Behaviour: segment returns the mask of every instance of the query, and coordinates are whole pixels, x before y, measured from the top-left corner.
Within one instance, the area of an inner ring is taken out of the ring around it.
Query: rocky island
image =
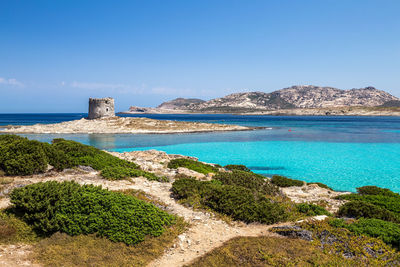
[[[400,99],[384,91],[371,87],[357,89],[343,90],[331,87],[323,87],[311,85],[302,85],[281,89],[270,93],[260,92],[248,92],[231,94],[224,97],[213,99],[206,101],[198,99],[189,99],[179,98],[163,103],[155,108],[147,108],[131,107],[129,111],[121,113],[126,114],[155,113],[222,113],[262,115],[328,115],[392,116],[400,116]]]
[[[207,123],[189,122],[165,120],[158,120],[146,118],[119,117],[114,114],[114,99],[110,98],[95,99],[89,98],[89,114],[88,118],[83,118],[79,120],[69,121],[52,124],[39,124],[24,126],[9,126],[3,127],[2,133],[33,133],[37,134],[46,133],[54,133],[67,134],[71,133],[92,134],[155,134],[178,133],[210,132],[217,131],[233,131],[254,130],[258,127],[249,127],[234,125]]]
[[[113,117],[102,118],[91,120],[83,119],[53,124],[38,124],[26,126],[10,126],[5,128],[0,132],[5,133],[58,133],[62,134],[69,133],[83,133],[92,134],[96,133],[109,134],[156,134],[179,133],[211,132],[216,131],[240,131],[257,129],[257,127],[248,127],[233,125],[206,123],[190,122],[163,120],[159,120],[144,118],[118,117]]]

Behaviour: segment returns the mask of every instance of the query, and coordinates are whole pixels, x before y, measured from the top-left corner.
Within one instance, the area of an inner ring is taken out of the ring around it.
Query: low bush
[[[397,215],[382,207],[367,202],[361,201],[351,201],[346,203],[339,208],[338,215],[341,216],[353,218],[372,218],[379,219],[387,221],[396,222],[398,221]]]
[[[47,169],[48,159],[43,148],[42,143],[33,140],[29,140],[25,138],[13,135],[0,135],[0,169],[7,175],[29,175],[37,173],[43,172]]]
[[[355,222],[346,226],[347,229],[358,234],[362,234],[382,239],[386,243],[391,245],[397,248],[400,248],[400,225],[392,222],[389,222],[378,219],[369,219],[361,218]]]
[[[304,203],[299,203],[301,204],[297,204],[296,207],[297,211],[306,215],[309,216],[325,215],[330,216],[331,214],[324,208],[320,206],[314,204]]]
[[[216,175],[213,179],[217,180],[222,182],[222,184],[229,185],[241,186],[249,189],[255,192],[259,192],[264,194],[273,195],[277,195],[279,192],[279,188],[264,177],[260,175],[249,172],[238,170],[234,170],[231,172],[221,172]]]
[[[143,241],[146,236],[158,236],[162,234],[165,226],[173,223],[174,217],[159,209],[153,205],[124,194],[110,191],[91,185],[80,185],[74,182],[66,182],[60,183],[53,181],[34,184],[12,190],[10,197],[17,213],[22,214],[22,218],[40,234],[47,235],[60,231],[70,235],[89,234],[95,233],[100,236],[104,236],[115,242],[123,242],[129,245]]]
[[[292,179],[282,176],[278,175],[274,175],[271,180],[271,184],[272,183],[280,187],[284,187],[299,186],[303,186],[304,184],[304,182],[299,180]]]
[[[246,222],[259,222],[268,224],[286,220],[287,216],[285,209],[280,203],[274,202],[267,198],[261,194],[241,186],[227,185],[221,185],[219,181],[198,181],[194,179],[183,178],[173,182],[172,190],[175,196],[179,199],[183,199],[187,203],[193,206],[207,207],[217,212],[230,216],[234,219]]]
[[[346,195],[341,195],[337,198],[352,201],[360,201],[372,204],[378,206],[379,206],[389,211],[399,214],[400,212],[400,199],[397,197],[386,196],[380,195],[370,195],[350,194],[344,194]]]
[[[111,180],[116,180],[131,177],[143,176],[151,180],[165,180],[162,178],[157,177],[153,174],[140,170],[139,166],[132,162],[120,159],[96,148],[73,141],[61,139],[54,139],[52,144],[44,143],[13,135],[0,135],[0,171],[7,175],[29,175],[39,173],[46,171],[48,164],[52,165],[55,169],[60,171],[67,168],[77,167],[78,165],[89,166],[101,172],[104,177]]]
[[[357,188],[357,192],[361,195],[379,195],[384,196],[395,197],[400,198],[400,195],[391,191],[391,190],[385,188],[381,188],[376,186],[365,186]]]
[[[180,159],[175,159],[171,160],[168,164],[168,168],[175,169],[179,168],[180,167],[184,167],[200,173],[206,174],[211,173],[217,173],[218,169],[215,167],[211,165],[207,164],[197,161],[189,159],[183,158],[178,158]]]
[[[232,171],[234,170],[238,170],[247,172],[251,172],[251,170],[244,165],[237,165],[232,164],[224,166],[224,168]]]

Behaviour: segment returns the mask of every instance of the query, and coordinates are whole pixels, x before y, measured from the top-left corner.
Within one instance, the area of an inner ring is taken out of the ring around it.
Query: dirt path
[[[31,251],[31,246],[29,245],[0,245],[0,266],[14,267],[19,266],[31,266],[38,267],[39,265],[32,263],[29,259],[29,258]]]

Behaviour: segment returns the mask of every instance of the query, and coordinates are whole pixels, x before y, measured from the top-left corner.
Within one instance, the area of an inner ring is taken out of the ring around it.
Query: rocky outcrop
[[[277,91],[281,98],[299,108],[320,108],[333,107],[356,106],[360,106],[369,107],[382,105],[386,102],[399,99],[388,93],[373,87],[369,87],[358,89],[345,90],[329,87],[322,87],[309,85],[307,86],[294,86]]]
[[[309,85],[303,86],[294,86],[269,93],[257,92],[238,93],[215,99],[199,104],[195,104],[188,106],[192,110],[206,111],[219,110],[235,110],[243,112],[249,110],[274,110],[298,108],[317,108],[346,107],[357,106],[370,107],[382,105],[390,101],[400,100],[386,92],[370,87],[359,89],[343,90],[330,87],[322,87]]]

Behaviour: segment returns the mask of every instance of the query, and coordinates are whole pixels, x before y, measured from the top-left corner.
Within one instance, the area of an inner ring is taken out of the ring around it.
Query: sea
[[[105,150],[123,152],[129,151],[155,149],[174,154],[193,156],[202,161],[223,165],[232,164],[244,164],[257,173],[267,176],[277,174],[310,182],[321,182],[339,191],[356,191],[357,186],[374,185],[400,192],[400,117],[314,116],[257,116],[217,114],[147,114],[145,115],[121,115],[121,116],[144,117],[165,120],[192,121],[266,127],[258,130],[247,131],[176,134],[24,134],[27,138],[50,142],[55,138],[63,138],[77,141]],[[85,118],[87,114],[82,113],[64,114],[0,114],[0,125],[29,125],[39,123],[54,123]]]

